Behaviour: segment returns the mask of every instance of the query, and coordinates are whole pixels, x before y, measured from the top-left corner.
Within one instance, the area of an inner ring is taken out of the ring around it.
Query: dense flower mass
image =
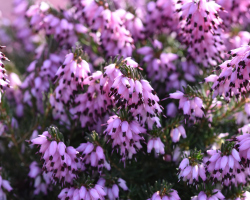
[[[231,60],[228,60],[224,62],[217,68],[221,70],[221,72],[218,76],[214,75],[210,75],[210,77],[208,77],[206,81],[209,82],[214,82],[214,83],[211,89],[214,91],[213,95],[215,96],[219,95],[223,95],[226,100],[228,100],[233,97],[239,98],[240,97],[245,94],[249,91],[249,73],[250,67],[249,69],[250,53],[250,47],[247,45],[243,46],[240,46],[242,47],[235,49],[228,52],[232,58]]]
[[[250,64],[250,0],[65,0],[56,5],[54,0],[46,1],[13,0],[13,7],[11,19],[6,18],[6,10],[0,10],[0,79],[0,200],[15,199],[28,199],[97,200],[101,199],[176,200],[249,200],[250,172],[250,100],[249,94]]]
[[[227,12],[224,12],[221,16],[226,25],[226,27],[231,25],[230,24],[230,23],[241,24],[243,23],[243,20],[245,20],[249,21],[249,14],[248,10],[250,6],[250,2],[247,0],[237,0],[239,1],[233,0],[227,0],[229,1],[223,0],[216,0],[216,2],[224,8]]]
[[[211,177],[215,182],[220,181],[225,185],[227,186],[232,185],[237,185],[242,183],[244,184],[248,181],[249,171],[250,170],[244,170],[242,164],[241,159],[239,153],[236,149],[233,148],[228,156],[219,151],[213,150],[209,150],[208,153],[212,157],[206,162],[207,168],[206,166],[206,171],[209,172]]]
[[[164,82],[165,81],[170,77],[170,73],[172,77],[174,73],[175,70],[176,72],[176,67],[173,63],[178,57],[178,55],[170,53],[166,53],[160,52],[164,49],[162,43],[157,40],[154,40],[153,44],[153,48],[146,46],[141,48],[137,50],[138,53],[144,55],[143,62],[147,63],[147,68],[148,76],[156,81]],[[171,84],[171,83],[172,82],[168,83]]]
[[[105,133],[112,144],[112,147],[120,150],[120,154],[123,158],[123,159],[127,158],[132,159],[132,157],[137,151],[138,150],[142,148],[141,143],[142,139],[143,141],[144,139],[141,134],[146,132],[146,129],[142,127],[141,126],[138,122],[134,120],[130,121],[123,120],[123,119],[115,115],[108,120],[108,125],[105,131],[103,132]]]
[[[236,142],[236,144],[235,146],[239,152],[240,157],[242,161],[245,165],[249,167],[250,161],[250,145],[249,140],[250,136],[249,131],[249,125],[247,125],[243,127],[242,126],[241,130],[243,133],[243,135],[238,136],[235,138]]]
[[[143,125],[146,121],[149,128],[151,129],[155,123],[157,127],[161,127],[158,116],[162,112],[162,108],[159,104],[159,99],[154,90],[151,86],[147,80],[142,79],[139,71],[138,70],[138,64],[129,58],[124,59],[126,60],[121,60],[120,63],[111,64],[105,67],[104,80],[101,80],[101,86],[103,91],[103,85],[108,84],[109,93],[109,97],[113,97],[117,107],[128,107],[132,112],[134,116],[137,116],[139,120]]]
[[[70,99],[73,99],[74,92],[78,90],[76,89],[83,86],[83,82],[90,72],[90,69],[88,63],[84,60],[82,60],[80,56],[76,54],[70,53],[71,54],[67,54],[65,60],[63,64],[57,71],[54,79],[59,81],[58,85],[55,90],[56,98],[57,99],[58,99],[64,103],[69,103]]]
[[[214,66],[221,61],[221,57],[223,57],[223,54],[226,49],[221,38],[222,30],[221,31],[222,20],[219,16],[219,11],[224,9],[222,7],[213,1],[201,0],[196,1],[188,0],[178,1],[181,6],[177,6],[177,10],[175,10],[179,13],[180,27],[181,27],[180,36],[181,40],[188,46],[188,50],[190,57],[198,63],[202,63],[206,68],[210,65]]]
[[[74,101],[77,105],[71,109],[71,113],[78,116],[81,122],[81,127],[85,127],[87,123],[90,126],[97,123],[100,118],[105,116],[106,112],[112,107],[112,100],[108,97],[108,93],[106,92],[102,92],[100,89],[100,81],[103,77],[103,75],[101,71],[97,71],[90,76],[84,80],[83,84],[88,85],[88,89],[85,94],[80,94],[76,97]],[[105,84],[102,91],[106,91],[107,84],[106,86]]]
[[[59,142],[55,140],[54,135],[53,135],[47,131],[46,131],[41,135],[39,135],[39,137],[31,140],[31,143],[36,145],[40,145],[39,153],[43,154],[42,155],[43,163],[44,161],[42,171],[43,169],[44,173],[52,172],[52,176],[55,183],[56,182],[58,181],[63,184],[66,182],[68,183],[72,183],[73,179],[77,177],[78,164],[79,160],[77,156],[79,152],[71,146],[66,147],[66,146],[63,142]]]
[[[147,35],[151,35],[155,33],[155,31],[165,31],[169,32],[175,29],[176,27],[177,18],[174,14],[174,1],[172,0],[157,0],[156,2],[152,1],[150,1],[147,5],[147,13],[145,21],[145,32]]]

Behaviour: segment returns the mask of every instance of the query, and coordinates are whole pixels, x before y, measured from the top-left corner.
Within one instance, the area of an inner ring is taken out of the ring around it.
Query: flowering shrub
[[[41,1],[13,0],[13,20],[0,17],[0,195],[0,199],[51,199],[74,200],[120,199],[167,200],[250,200],[250,99],[249,95],[250,65],[250,2],[246,0],[169,0],[141,1],[125,0],[68,0],[65,7],[55,8],[49,2]]]

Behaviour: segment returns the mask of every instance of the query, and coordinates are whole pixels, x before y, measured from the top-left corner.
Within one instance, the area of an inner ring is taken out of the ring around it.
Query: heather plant
[[[47,1],[13,0],[13,20],[0,17],[0,173],[0,199],[51,199],[74,200],[120,199],[167,200],[250,200],[250,101],[249,97],[250,63],[250,3],[246,0],[157,0],[151,1],[113,0],[68,0],[65,7],[56,8]]]

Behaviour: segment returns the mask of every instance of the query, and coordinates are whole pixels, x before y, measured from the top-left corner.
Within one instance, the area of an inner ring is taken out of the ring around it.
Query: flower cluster
[[[55,90],[56,98],[63,102],[65,104],[69,103],[71,99],[73,99],[74,92],[76,92],[78,87],[82,87],[83,86],[83,82],[90,72],[90,70],[89,66],[87,62],[81,58],[78,52],[74,53],[71,53],[66,55],[65,60],[63,64],[57,71],[54,80],[59,80],[59,81],[58,85]],[[81,55],[81,50],[80,53]]]
[[[250,145],[249,140],[250,136],[249,131],[249,125],[250,124],[246,125],[240,129],[243,133],[243,135],[238,136],[235,138],[236,142],[235,148],[239,151],[239,155],[243,164],[244,164],[248,167],[249,167],[250,161]]]
[[[227,186],[232,185],[237,185],[243,183],[244,185],[247,181],[249,172],[248,171],[243,169],[241,159],[238,151],[234,148],[230,149],[231,148],[225,148],[223,152],[216,150],[209,150],[208,153],[211,157],[207,162],[206,165],[206,170],[210,175],[211,179],[215,182],[219,181],[223,184]]]
[[[218,67],[218,71],[220,68],[221,72],[218,76],[216,75],[211,75],[207,78],[206,82],[214,82],[214,83],[211,89],[214,91],[213,96],[222,95],[226,100],[230,100],[234,95],[237,99],[249,91],[249,86],[248,82],[249,78],[249,72],[250,50],[250,46],[246,45],[239,48],[232,50],[228,52],[232,57],[232,59],[224,62]]]
[[[39,3],[41,4],[37,4],[30,6],[26,13],[26,16],[30,18],[30,25],[33,29],[35,32],[39,32],[43,29],[45,31],[47,35],[54,35],[54,38],[58,41],[61,46],[66,45],[71,46],[71,44],[74,44],[77,40],[76,33],[85,33],[89,30],[87,28],[80,24],[75,24],[70,22],[67,15],[67,12],[63,13],[60,14],[63,16],[56,16],[53,14],[53,10],[50,6],[50,5],[44,2]]]
[[[237,0],[239,1],[233,0],[228,0],[230,1],[222,0],[216,0],[216,2],[224,8],[227,12],[225,12],[221,13],[221,17],[223,20],[226,26],[227,27],[233,23],[234,24],[244,24],[244,21],[248,21],[249,23],[249,13],[248,9],[250,6],[250,2],[247,0]]]
[[[180,17],[179,16],[181,30],[179,34],[182,42],[188,46],[188,50],[189,56],[193,59],[198,63],[202,63],[206,67],[211,65],[215,66],[219,62],[221,62],[221,57],[223,58],[223,54],[226,49],[221,38],[221,34],[222,32],[221,28],[222,20],[219,16],[218,12],[224,9],[213,1],[201,0],[196,1],[188,0],[178,1],[177,7],[177,11]]]
[[[52,172],[52,177],[55,183],[56,182],[61,182],[62,184],[67,183],[72,183],[73,179],[77,178],[78,164],[79,161],[78,156],[79,152],[71,146],[67,147],[64,143],[58,140],[60,136],[61,133],[57,133],[59,132],[54,127],[50,127],[49,131],[45,131],[42,135],[39,135],[39,137],[31,140],[31,144],[39,145],[40,147],[39,151],[42,155],[43,164],[43,168],[42,169],[45,173]]]
[[[75,107],[74,107],[70,110],[73,115],[77,115],[78,116],[81,123],[82,127],[88,126],[92,126],[97,123],[97,121],[107,113],[108,109],[112,108],[112,100],[108,97],[108,93],[104,92],[101,92],[100,87],[100,81],[103,77],[103,75],[101,71],[97,71],[84,80],[83,84],[88,86],[86,93],[80,94],[76,97],[74,101],[76,105]],[[104,85],[102,89],[106,92],[106,89],[107,85]]]
[[[62,200],[129,199],[169,200],[192,199],[196,200],[249,199],[250,169],[250,100],[249,96],[250,62],[249,30],[250,22],[249,1],[245,0],[113,0],[70,0],[60,3],[59,7],[43,1],[14,0],[13,20],[6,20],[4,11],[0,18],[0,43],[7,46],[4,50],[12,62],[1,52],[4,46],[0,46],[0,150],[2,166],[9,171],[0,170],[0,199],[40,199],[57,197]],[[25,144],[27,140],[32,145],[28,149]]]
[[[42,192],[46,195],[48,190],[51,190],[51,183],[52,173],[45,173],[41,174],[42,170],[38,165],[39,164],[35,161],[34,161],[29,165],[30,170],[28,175],[29,177],[34,179],[34,188],[35,186],[34,195],[40,194],[38,193]],[[46,182],[42,182],[43,179]]]
[[[163,44],[157,40],[154,40],[153,44],[153,48],[146,46],[141,48],[137,50],[138,53],[144,55],[143,62],[147,63],[147,71],[149,78],[153,78],[157,81],[163,82],[164,81],[171,75],[172,77],[173,71],[177,70],[176,69],[176,67],[173,63],[173,61],[177,59],[178,55],[171,53],[164,53],[162,52],[163,48]]]
[[[184,158],[181,162],[179,166],[179,179],[183,179],[183,180],[188,182],[189,184],[193,184],[197,185],[199,181],[206,181],[207,177],[206,178],[205,168],[203,164],[202,162],[201,164],[201,156],[200,152],[196,153],[197,152],[193,153],[187,158]]]
[[[87,143],[81,143],[80,145],[76,150],[82,154],[82,156],[81,161],[84,163],[85,167],[89,166],[93,169],[97,168],[100,173],[101,173],[103,167],[108,168],[106,169],[110,170],[110,166],[107,162],[102,147],[98,146],[96,146],[93,144],[89,142]]]
[[[160,138],[161,137],[156,137],[158,138],[152,138],[148,141],[147,148],[147,153],[151,153],[152,149],[154,149],[156,154],[164,154],[165,152],[164,148],[165,146],[162,142]]]
[[[137,116],[139,121],[143,124],[147,122],[149,129],[152,129],[154,122],[157,127],[161,127],[158,116],[162,112],[162,108],[158,103],[159,99],[154,90],[151,86],[147,80],[141,79],[141,76],[138,70],[138,64],[128,58],[124,60],[121,60],[117,63],[106,66],[104,74],[105,78],[102,82],[101,87],[103,87],[104,83],[111,85],[107,87],[109,90],[109,97],[113,96],[116,103],[117,107],[128,107],[131,111],[134,116]]]
[[[73,200],[87,199],[96,200],[100,199],[102,200],[106,199],[103,197],[107,195],[106,194],[102,187],[100,185],[96,184],[94,187],[89,189],[83,186],[82,186],[79,188],[72,187],[68,188],[64,188],[60,193],[58,196],[58,198],[64,200],[64,199]]]
[[[141,136],[142,133],[146,133],[146,129],[141,126],[136,120],[127,121],[126,119],[123,119],[123,116],[120,117],[116,115],[110,117],[107,123],[107,127],[105,131],[104,132],[107,136],[109,141],[112,142],[112,147],[115,148],[120,149],[120,154],[125,160],[126,158],[131,159],[133,155],[136,154],[137,150],[141,149],[142,147],[140,142],[145,139]]]
[[[183,114],[189,117],[192,115],[196,118],[199,119],[203,117],[204,116],[204,112],[203,101],[198,97],[190,97],[182,92],[181,91],[177,91],[177,92],[169,94],[169,98],[175,99],[179,99],[179,109],[183,111]]]
[[[117,180],[118,184],[118,185],[117,185],[115,181],[110,180],[106,181],[106,179],[102,178],[100,178],[97,183],[97,184],[102,186],[103,187],[105,192],[110,200],[114,200],[118,198],[119,198],[119,187],[117,186],[119,185],[122,189],[126,191],[127,189],[128,191],[127,185],[126,187],[126,182],[122,179],[120,178]]]
[[[147,5],[147,13],[145,21],[146,26],[145,27],[145,32],[147,35],[151,35],[155,33],[157,31],[164,31],[169,32],[176,29],[177,25],[177,18],[174,14],[174,1],[172,0],[157,0],[156,2],[152,1],[150,1]]]
[[[120,55],[124,57],[130,56],[132,55],[132,51],[134,47],[134,41],[129,30],[128,31],[126,27],[122,20],[123,10],[117,10],[115,13],[108,9],[108,4],[102,1],[98,2],[93,0],[89,1],[84,1],[84,5],[83,14],[84,18],[89,25],[93,31],[97,31],[99,28],[101,34],[100,38],[101,46],[105,51],[107,56],[113,56]]]

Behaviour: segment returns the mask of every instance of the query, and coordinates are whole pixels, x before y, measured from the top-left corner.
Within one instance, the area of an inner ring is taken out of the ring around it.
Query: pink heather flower
[[[31,7],[27,10],[26,15],[26,16],[31,18],[30,21],[30,25],[35,31],[39,31],[42,27],[43,29],[43,23],[41,23],[46,14],[49,9],[49,5],[46,3],[45,2],[41,2],[40,5],[37,4],[30,6]]]
[[[127,30],[129,30],[135,42],[136,41],[137,41],[144,38],[144,33],[143,35],[144,30],[144,26],[140,18],[127,11],[123,9],[119,9],[115,11],[119,16],[123,22]]]
[[[109,142],[112,142],[112,147],[115,148],[120,149],[120,154],[123,159],[129,158],[127,159],[132,159],[132,156],[137,153],[135,152],[138,150],[142,148],[140,141],[145,139],[141,136],[142,133],[146,133],[146,129],[141,126],[138,122],[134,120],[128,121],[122,119],[116,115],[113,116],[111,116],[107,122],[107,127],[104,133],[108,136]]]
[[[204,116],[204,112],[203,101],[198,97],[189,97],[182,92],[181,91],[177,91],[177,92],[169,94],[169,98],[175,99],[179,99],[179,110],[180,108],[183,112],[183,114],[190,117],[192,115],[197,118],[199,119],[203,117]]]
[[[56,99],[58,99],[64,103],[69,103],[70,99],[73,99],[74,92],[78,90],[76,89],[83,86],[83,82],[90,72],[90,69],[88,63],[84,60],[82,60],[80,56],[72,53],[70,53],[66,55],[65,60],[63,64],[57,71],[54,80],[59,80],[58,86],[55,88]]]
[[[97,71],[84,80],[84,85],[88,85],[88,89],[87,90],[84,94],[80,94],[76,97],[74,101],[76,105],[76,106],[71,109],[70,112],[74,115],[78,116],[82,127],[89,126],[87,127],[92,126],[97,123],[99,119],[105,115],[108,111],[108,109],[112,108],[112,100],[108,97],[108,93],[104,91],[108,90],[106,89],[107,85],[104,85],[102,88],[103,92],[101,91],[100,86],[100,81],[103,77],[103,75],[101,71]]]
[[[242,135],[238,136],[235,138],[236,142],[235,147],[239,152],[240,157],[243,163],[244,164],[249,167],[250,161],[250,145],[249,141],[250,137],[250,127],[248,123],[247,125],[246,125],[239,129],[239,131],[243,133]]]
[[[59,101],[59,99],[55,99],[55,96],[52,94],[51,93],[49,97],[50,103],[51,105],[53,110],[52,111],[53,118],[56,120],[60,120],[60,123],[63,124],[70,125],[70,120],[69,120],[66,112],[64,108],[65,104],[64,106],[63,102]]]
[[[50,53],[49,58],[43,61],[40,72],[39,71],[39,76],[42,77],[47,77],[51,80],[53,80],[55,76],[59,66],[60,66],[63,61],[64,58],[66,54],[65,53],[67,52],[63,51],[62,51],[58,54],[54,53]]]
[[[9,84],[11,87],[7,89],[5,94],[6,94],[7,99],[11,101],[10,102],[14,101],[14,105],[16,109],[16,114],[18,117],[22,117],[23,115],[23,101],[22,103],[23,98],[23,94],[20,88],[21,84],[22,84],[20,79],[18,75],[12,72],[12,73],[9,74],[8,78],[10,82],[9,83]]]
[[[175,10],[174,5],[174,1],[172,0],[157,0],[156,2],[152,1],[148,2],[147,7],[147,11],[146,18],[144,23],[146,24],[145,31],[146,35],[152,35],[152,34],[164,31],[165,32],[169,32],[177,29],[177,19],[175,15],[174,14]]]
[[[227,100],[228,100],[234,96],[238,98],[248,92],[249,88],[248,82],[249,78],[250,66],[250,46],[246,45],[247,46],[242,46],[239,48],[229,51],[228,53],[233,57],[232,60],[228,60],[223,63],[219,66],[219,69],[221,69],[221,74],[217,77],[214,75],[207,78],[207,82],[214,82],[214,83],[211,89],[214,91],[213,96],[214,98],[218,95],[223,95],[223,97]]]
[[[97,183],[98,185],[102,186],[104,190],[107,195],[109,200],[114,200],[119,198],[119,189],[118,185],[123,189],[124,190],[128,190],[127,185],[126,187],[126,183],[123,179],[119,178],[118,181],[120,183],[117,185],[114,181],[113,185],[111,185],[110,181],[105,182],[107,181],[103,178],[100,178]],[[122,188],[120,182],[124,181],[122,182],[124,182],[124,186]]]
[[[250,119],[250,103],[245,103],[244,108],[244,110],[237,112],[234,114],[234,119],[235,117],[236,122],[238,125],[243,124],[248,124]]]
[[[26,15],[26,16],[31,18],[30,21],[30,26],[37,32],[41,30],[45,31],[46,35],[53,35],[56,40],[57,40],[59,45],[66,45],[70,46],[76,42],[77,42],[77,38],[76,33],[85,33],[88,31],[87,28],[82,25],[78,24],[74,24],[68,21],[68,19],[67,12],[63,12],[61,13],[65,16],[62,19],[54,15],[50,12],[49,13],[50,7],[47,3],[41,1],[40,5],[36,4],[37,5],[33,5],[27,10]]]
[[[31,62],[27,69],[28,75],[20,87],[25,90],[26,90],[22,99],[23,102],[28,104],[29,106],[33,106],[31,101],[32,97],[36,99],[36,105],[39,111],[39,112],[43,113],[44,111],[43,105],[44,93],[48,93],[50,86],[50,81],[52,81],[61,62],[65,55],[65,51],[64,50],[57,53],[59,54],[53,53],[54,54],[51,53],[48,59],[44,60],[44,61],[41,67],[38,63],[37,65],[38,59]]]
[[[38,167],[38,163],[35,161],[34,161],[30,164],[29,169],[30,167],[30,171],[28,175],[29,177],[34,178],[38,176],[41,172],[42,170]]]
[[[171,117],[171,118],[175,117],[177,113],[177,109],[176,105],[172,102],[168,104],[166,108],[166,116]]]
[[[103,197],[107,195],[106,194],[104,190],[103,191],[103,187],[97,184],[92,188],[87,188],[84,186],[79,187],[81,188],[69,187],[71,188],[66,188],[62,189],[62,190],[58,196],[59,199],[64,200],[66,199],[71,200],[78,200],[82,199],[91,200],[102,200],[106,199]]]
[[[249,20],[249,12],[250,2],[247,0],[216,0],[216,2],[224,8],[226,12],[221,13],[220,15],[223,20],[225,24],[225,27],[229,27],[233,25],[231,24],[239,24],[243,26],[245,26],[248,24]]]
[[[2,61],[7,61],[5,60],[9,61],[9,60],[0,50],[0,103],[1,101],[1,94],[6,87],[10,87],[9,83],[9,79],[8,81],[6,71],[4,67],[5,67]],[[3,49],[4,47],[5,46],[0,46],[0,49]]]
[[[151,138],[148,142],[147,147],[147,153],[151,153],[152,149],[155,149],[155,153],[158,154],[165,154],[165,150],[164,149],[165,145],[164,145],[159,137],[155,138]]]
[[[224,195],[222,194],[220,190],[216,189],[215,190],[214,188],[213,193],[216,193],[213,195],[209,194],[208,196],[205,192],[201,191],[198,195],[199,196],[192,197],[192,199],[190,200],[207,200],[218,199],[222,200],[225,199]]]
[[[178,1],[177,8],[177,12],[179,12],[179,17],[181,30],[179,34],[181,41],[187,45],[188,49],[189,56],[198,63],[202,63],[206,68],[210,65],[214,66],[219,62],[221,62],[221,56],[223,59],[225,47],[221,38],[222,32],[221,27],[222,21],[218,14],[218,11],[222,10],[222,7],[214,2],[215,1],[199,0],[195,1],[191,0]]]
[[[28,175],[28,176],[34,179],[34,189],[35,187],[34,194],[36,195],[42,192],[46,195],[48,190],[52,190],[51,184],[52,172],[47,173],[43,173],[41,176],[42,169],[39,167],[37,162],[34,161],[30,164],[29,169],[30,167],[30,171]],[[44,180],[45,182],[41,181]]]
[[[184,73],[184,80],[188,82],[194,82],[196,81],[195,76],[200,75],[202,75],[203,74],[202,69],[201,71],[197,65],[196,65],[191,61],[183,61],[185,62],[181,62],[181,66]]]
[[[239,153],[234,147],[231,151],[231,154],[227,155],[218,150],[208,150],[207,153],[211,156],[209,160],[206,163],[206,171],[210,174],[211,180],[213,180],[215,184],[218,181],[227,186],[231,185],[235,185],[236,186],[241,183],[245,184],[247,180],[248,172],[249,171],[242,170],[240,154]]]
[[[143,62],[147,64],[147,71],[149,78],[153,78],[155,81],[164,82],[169,78],[173,72],[174,71],[176,71],[176,67],[173,63],[173,61],[177,60],[178,56],[177,54],[169,53],[163,53],[163,47],[162,43],[157,40],[154,40],[153,44],[153,48],[146,46],[141,48],[137,50],[138,53],[144,55]],[[169,79],[169,81],[171,85],[171,81]]]
[[[119,107],[128,107],[133,115],[138,117],[138,119],[142,124],[147,123],[149,129],[152,129],[154,122],[158,128],[161,126],[159,121],[158,114],[162,112],[162,108],[158,103],[159,99],[154,90],[151,86],[147,80],[142,79],[137,70],[138,64],[134,61],[129,58],[125,58],[127,59],[121,61],[120,66],[115,66],[118,64],[112,64],[106,67],[104,74],[105,79],[101,80],[100,85],[108,84],[109,92],[109,96],[113,98],[118,108]],[[130,70],[129,74],[126,73]]]
[[[183,126],[181,125],[176,128],[171,130],[170,135],[172,139],[173,142],[175,143],[179,141],[180,140],[180,136],[183,136],[181,137],[186,138],[186,132]]]
[[[4,180],[0,174],[0,199],[7,199],[5,191],[8,192],[12,191],[13,189],[10,185],[9,181],[8,180]]]
[[[169,193],[168,194],[162,193],[159,191],[155,192],[151,198],[147,200],[181,200],[179,196],[177,191],[172,189],[171,189]]]
[[[89,1],[84,1],[85,6],[83,10],[83,15],[86,21],[90,26],[93,31],[100,30],[101,35],[100,37],[101,45],[105,52],[107,57],[119,55],[124,57],[131,56],[134,48],[134,42],[130,32],[126,28],[126,27],[121,18],[121,9],[114,12],[108,9],[108,4],[106,3],[102,4],[92,0]]]
[[[172,156],[172,161],[178,163],[179,163],[179,162],[181,159],[181,150],[179,146],[176,146],[173,151]]]
[[[118,185],[125,191],[129,190],[128,189],[127,184],[126,186],[126,181],[121,178],[118,178]]]
[[[42,170],[46,173],[51,172],[52,172],[52,176],[55,182],[59,181],[63,184],[65,182],[72,183],[73,179],[77,177],[76,173],[79,167],[78,166],[78,162],[79,162],[77,157],[78,153],[72,146],[66,147],[66,145],[62,142],[58,142],[54,140],[48,131],[44,131],[43,134],[36,138],[31,140],[31,142],[33,145],[35,144],[40,146],[39,152],[40,154],[41,152],[43,161],[44,161]]]
[[[226,34],[225,41],[224,41],[227,48],[227,50],[229,50],[237,48],[241,46],[243,46],[248,45],[248,44],[250,40],[249,37],[250,39],[250,33],[246,31],[240,31],[240,32],[236,34],[238,35],[231,36],[230,33]]]
[[[29,4],[30,3],[26,0],[14,0],[13,3],[14,9],[13,7],[13,12],[15,16],[15,18],[13,22],[13,26],[15,31],[14,35],[18,38],[22,45],[25,50],[29,52],[33,51],[34,49],[35,48],[33,43],[34,39],[34,35],[29,27],[29,23],[27,17],[26,19],[25,14],[28,8]]]
[[[103,12],[104,28],[101,32],[101,40],[102,44],[101,44],[107,56],[115,56],[117,55],[125,57],[131,56],[134,48],[134,42],[130,32],[126,28],[124,23],[123,25],[122,19],[119,17],[120,13],[119,15],[120,10],[115,11],[117,12],[111,12],[110,10],[106,10]]]
[[[86,143],[81,143],[79,147],[76,148],[76,150],[82,154],[82,158],[81,160],[87,168],[87,166],[89,166],[94,169],[97,168],[99,169],[97,170],[101,173],[104,166],[107,170],[110,170],[110,165],[107,163],[103,149],[99,146],[95,146],[95,145],[89,142]]]
[[[88,25],[89,26],[91,26],[91,29],[95,31],[96,31],[100,28],[104,29],[104,21],[102,15],[106,16],[105,15],[104,9],[105,11],[105,8],[108,8],[108,4],[106,2],[102,5],[100,5],[96,2],[93,0],[83,0],[81,3],[82,7],[83,5],[82,15],[85,21]],[[109,13],[108,11],[107,13]],[[104,14],[103,13],[104,11]]]
[[[242,127],[238,129],[239,133],[241,133],[242,131],[243,135],[245,135],[250,134],[250,124],[247,124]]]
[[[181,162],[179,166],[179,179],[183,179],[183,180],[188,182],[190,184],[197,184],[199,181],[199,176],[204,182],[206,179],[205,169],[203,164],[197,164],[199,163],[194,164],[190,164],[190,162],[188,158],[184,158]]]

